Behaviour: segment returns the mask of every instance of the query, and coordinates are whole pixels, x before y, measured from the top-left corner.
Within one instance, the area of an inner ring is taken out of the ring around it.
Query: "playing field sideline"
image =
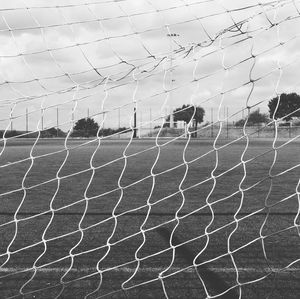
[[[299,281],[300,271],[299,196],[299,141],[273,143],[274,140],[251,140],[244,139],[237,141],[191,140],[150,139],[146,140],[66,140],[40,140],[34,145],[35,140],[9,140],[4,144],[0,162],[1,182],[0,258],[2,266],[0,270],[0,298],[54,298],[60,294],[60,298],[83,298],[89,294],[88,298],[164,298],[166,294],[171,298],[205,298],[207,294],[221,298],[233,298],[241,292],[243,298],[297,298],[300,292]]]

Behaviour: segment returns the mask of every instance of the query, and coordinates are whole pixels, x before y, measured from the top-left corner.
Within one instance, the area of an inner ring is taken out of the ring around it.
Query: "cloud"
[[[210,109],[217,110],[221,103],[231,111],[237,111],[272,96],[276,90],[282,92],[291,88],[298,90],[297,80],[299,73],[298,51],[299,45],[298,33],[299,19],[294,6],[287,4],[274,9],[269,6],[264,7],[253,0],[241,1],[224,0],[220,3],[191,0],[180,1],[176,0],[129,0],[112,3],[101,2],[87,5],[85,1],[56,1],[46,5],[69,5],[63,8],[34,8],[30,10],[20,9],[3,12],[5,19],[11,28],[27,28],[22,30],[13,30],[15,41],[8,31],[2,31],[0,35],[1,49],[0,48],[2,82],[9,81],[20,81],[13,87],[24,94],[24,101],[17,106],[23,111],[26,107],[25,96],[45,94],[52,90],[63,90],[70,88],[69,92],[54,94],[45,98],[45,106],[73,99],[75,86],[80,84],[80,90],[76,96],[86,99],[78,102],[76,118],[86,116],[87,108],[99,114],[102,102],[107,95],[105,108],[113,110],[107,119],[107,125],[116,127],[118,116],[118,107],[122,106],[121,110],[122,119],[128,121],[132,115],[133,101],[143,99],[138,105],[140,115],[149,117],[150,107],[153,117],[161,115],[164,104],[170,107],[178,107],[185,103],[193,103],[203,106],[207,111],[206,118],[210,120]],[[18,97],[8,84],[3,84],[1,88],[4,99],[12,100]],[[211,38],[218,37],[209,47],[192,47]],[[21,7],[20,2],[15,1],[6,3],[6,7]],[[240,34],[234,22],[247,20],[240,28],[244,34]],[[41,5],[39,1],[27,0],[27,5],[37,6]],[[45,77],[51,78],[25,84],[25,81]],[[110,78],[107,84],[97,85],[105,76]],[[283,21],[279,26],[271,26],[270,21]],[[258,79],[254,83],[254,89],[251,95],[251,79]],[[289,64],[280,74],[278,63],[283,66]],[[38,22],[44,29],[27,29],[36,26]],[[0,29],[8,29],[3,19]],[[55,117],[55,111],[50,109],[49,117]],[[38,99],[35,104],[30,106],[37,108],[41,103]],[[221,92],[232,89],[222,97]],[[177,33],[171,38],[167,33]],[[294,19],[284,20],[290,15]],[[177,88],[170,93],[169,88]],[[43,90],[41,84],[46,87],[47,91]],[[250,8],[238,10],[246,6]],[[267,109],[265,104],[261,110]],[[99,17],[102,21],[95,21]],[[24,54],[24,61],[20,54]],[[225,30],[231,27],[231,31]]]

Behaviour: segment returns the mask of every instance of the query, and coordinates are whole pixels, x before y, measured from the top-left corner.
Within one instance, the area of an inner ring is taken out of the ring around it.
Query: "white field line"
[[[262,272],[271,272],[270,268],[243,267],[245,268],[238,268],[238,272],[257,272],[255,273]],[[34,270],[24,267],[11,267],[9,268],[0,268],[0,273],[10,273],[28,270]],[[53,268],[42,268],[38,269],[38,272],[43,272],[47,273],[54,272],[66,272],[70,268],[51,267]],[[162,267],[145,267],[143,268],[139,268],[138,272],[155,272],[159,273],[166,269]],[[234,267],[230,268],[216,267],[212,267],[208,270],[215,272],[223,272],[227,273],[236,272],[236,270]],[[92,272],[97,272],[96,268],[90,267],[85,267],[77,269],[72,268],[69,272],[81,272],[85,273]],[[124,267],[119,268],[115,268],[108,271],[117,272],[127,272],[131,273],[135,272],[136,268]],[[277,272],[300,272],[300,268],[272,268],[273,271]],[[180,271],[182,268],[176,267],[169,269],[173,272]],[[195,271],[193,267],[184,270],[181,272],[186,272],[186,273]],[[104,271],[107,269],[101,269]]]

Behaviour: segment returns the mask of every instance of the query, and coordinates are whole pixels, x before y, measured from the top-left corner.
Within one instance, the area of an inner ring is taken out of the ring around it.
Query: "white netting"
[[[1,77],[0,129],[2,138],[0,156],[1,185],[0,198],[1,211],[0,298],[297,298],[299,293],[300,232],[299,227],[300,202],[299,181],[299,98],[299,42],[300,2],[290,0],[265,1],[201,0],[136,0],[70,1],[16,0],[1,3],[0,39]],[[288,95],[293,94],[297,101],[285,109]],[[261,114],[261,121],[253,121],[254,113]]]

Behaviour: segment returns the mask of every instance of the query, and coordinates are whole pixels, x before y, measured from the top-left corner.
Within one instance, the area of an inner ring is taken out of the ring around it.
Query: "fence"
[[[274,126],[247,126],[244,133],[252,138],[274,138],[277,130],[277,137],[280,138],[292,138],[300,136],[300,126],[294,126],[290,127],[286,126],[278,126],[277,128]],[[224,139],[235,139],[244,136],[243,127],[228,126],[224,123],[220,129],[220,124],[216,124],[212,126],[210,125],[203,127],[199,127],[196,134],[192,134],[192,137],[200,138],[215,138],[219,133],[219,138]],[[159,137],[177,137],[181,136],[183,137],[187,136],[184,129],[168,128],[164,128],[159,132],[159,129],[157,129],[140,134],[141,137],[156,137],[158,133],[159,133]],[[188,131],[193,132],[193,128],[190,128]]]

